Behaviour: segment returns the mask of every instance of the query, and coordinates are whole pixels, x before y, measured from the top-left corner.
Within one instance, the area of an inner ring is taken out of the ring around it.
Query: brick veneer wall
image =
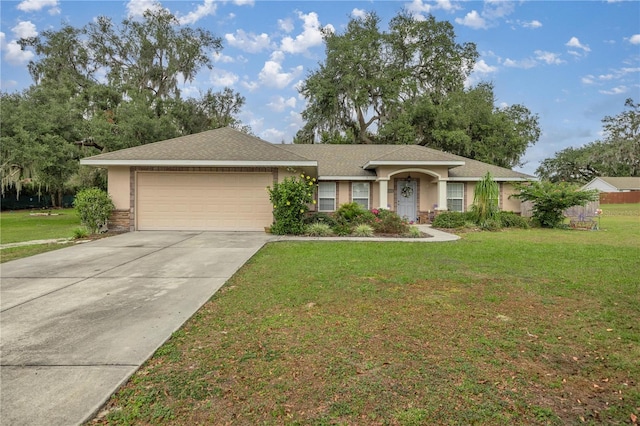
[[[124,231],[130,231],[130,214],[129,210],[113,210],[107,222],[109,230]]]

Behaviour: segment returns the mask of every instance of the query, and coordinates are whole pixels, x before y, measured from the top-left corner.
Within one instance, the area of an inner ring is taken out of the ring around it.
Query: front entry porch
[[[410,169],[412,170],[403,170],[377,179],[379,207],[394,211],[400,216],[417,223],[425,223],[433,218],[438,212],[447,210],[447,181],[435,173],[422,170]]]

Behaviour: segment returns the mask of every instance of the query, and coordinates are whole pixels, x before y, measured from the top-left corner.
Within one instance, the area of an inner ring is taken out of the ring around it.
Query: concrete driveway
[[[5,425],[73,425],[87,420],[106,400],[176,330],[206,302],[247,260],[270,239],[265,233],[219,232],[133,232],[46,253],[0,265],[0,424]]]

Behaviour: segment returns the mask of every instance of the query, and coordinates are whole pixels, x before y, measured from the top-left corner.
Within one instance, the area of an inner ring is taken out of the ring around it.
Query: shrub
[[[300,177],[287,177],[282,182],[274,184],[273,188],[267,187],[273,207],[274,223],[271,227],[271,232],[278,235],[289,234],[298,235],[304,233],[305,229],[304,218],[305,214],[308,210],[308,204],[316,202],[313,198],[314,192],[315,178],[301,174]]]
[[[360,204],[353,202],[350,203],[345,203],[339,206],[338,210],[336,211],[335,216],[337,222],[345,224],[356,225],[366,223],[370,223],[374,218],[374,214],[364,209]]]
[[[564,216],[563,211],[570,207],[577,206],[584,206],[587,202],[596,200],[598,197],[598,190],[583,191],[579,190],[577,186],[566,182],[555,183],[547,182],[528,182],[513,185],[520,192],[511,196],[522,200],[533,202],[533,219],[542,227],[554,228],[561,227],[564,221]]]
[[[337,223],[336,219],[332,215],[322,212],[315,212],[305,217],[304,223],[308,225],[316,223],[323,223],[328,225],[333,228]]]
[[[370,225],[366,224],[361,224],[356,226],[353,232],[353,235],[359,237],[372,237],[374,233],[373,229]]]
[[[372,225],[374,229],[377,233],[390,234],[400,234],[400,235],[408,233],[410,227],[407,221],[394,212],[388,210],[380,209],[377,215],[375,215]]]
[[[460,228],[465,226],[466,222],[470,221],[470,215],[466,213],[451,211],[446,211],[438,214],[432,222],[432,226],[438,228]]]
[[[338,224],[333,227],[333,229],[334,233],[339,236],[347,236],[351,234],[352,230],[351,226],[347,224]]]
[[[474,199],[471,211],[474,217],[474,221],[484,229],[490,227],[495,226],[499,210],[498,204],[499,194],[499,186],[493,179],[489,171],[487,173],[480,182],[479,181],[475,187],[474,194]]]
[[[78,227],[73,230],[73,238],[75,239],[79,239],[87,237],[89,234],[86,228],[82,227]]]
[[[409,229],[409,232],[405,235],[411,238],[420,238],[422,237],[422,233],[417,227],[413,226],[412,225]]]
[[[499,217],[500,223],[502,227],[511,228],[519,228],[526,229],[530,228],[530,224],[527,218],[521,216],[513,212],[501,211]]]
[[[90,234],[95,234],[107,221],[115,206],[107,192],[97,188],[88,188],[77,193],[73,204],[78,213],[81,222],[87,229]]]
[[[312,223],[306,227],[306,234],[310,236],[321,237],[325,237],[332,236],[333,232],[331,228],[328,224],[324,223]]]

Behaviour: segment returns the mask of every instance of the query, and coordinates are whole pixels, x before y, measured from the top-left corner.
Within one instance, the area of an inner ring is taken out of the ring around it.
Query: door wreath
[[[413,194],[413,188],[407,184],[405,184],[405,185],[401,190],[401,195],[406,198],[408,198],[412,196]]]

